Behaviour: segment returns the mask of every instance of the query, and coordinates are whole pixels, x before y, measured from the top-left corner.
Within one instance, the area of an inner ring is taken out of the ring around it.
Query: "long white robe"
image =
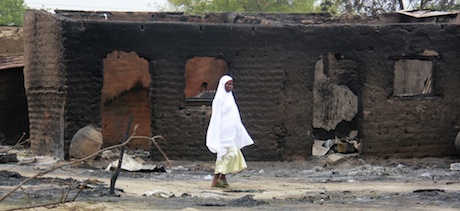
[[[212,112],[206,138],[206,145],[212,153],[217,153],[217,160],[220,160],[227,152],[226,148],[233,147],[240,149],[246,146],[253,144],[253,140],[242,123],[238,107],[235,101],[232,91],[228,92],[225,89],[225,85],[228,81],[233,80],[230,76],[224,75],[219,81],[218,87],[212,103]]]

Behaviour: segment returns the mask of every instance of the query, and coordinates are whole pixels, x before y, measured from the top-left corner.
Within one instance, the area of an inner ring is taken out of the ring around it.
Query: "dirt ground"
[[[460,171],[450,170],[451,164],[460,162],[459,158],[388,159],[357,156],[344,159],[332,165],[324,158],[312,157],[305,161],[289,162],[248,162],[248,168],[242,172],[228,177],[230,188],[224,189],[210,187],[213,166],[214,162],[173,161],[172,170],[156,172],[134,172],[122,171],[116,183],[116,196],[109,196],[108,190],[113,172],[104,171],[106,163],[94,161],[89,168],[84,165],[68,167],[56,170],[24,185],[0,203],[0,210],[15,209],[34,205],[57,202],[62,198],[70,199],[76,195],[78,188],[68,188],[81,185],[83,181],[90,179],[99,181],[87,186],[80,192],[75,201],[59,205],[24,210],[198,210],[329,210],[333,209],[346,210],[460,210]],[[22,165],[8,163],[0,166],[0,192],[2,196],[26,178],[32,176],[50,166],[34,163]],[[164,164],[159,161],[157,165]]]

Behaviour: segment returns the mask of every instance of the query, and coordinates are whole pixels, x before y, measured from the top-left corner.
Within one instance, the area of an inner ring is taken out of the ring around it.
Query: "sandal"
[[[221,180],[217,180],[217,183],[216,184],[212,184],[212,187],[224,188],[228,188],[229,186],[229,184]]]

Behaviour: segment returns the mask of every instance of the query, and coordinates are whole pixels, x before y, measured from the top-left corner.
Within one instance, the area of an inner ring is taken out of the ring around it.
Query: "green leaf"
[[[26,8],[26,5],[24,4],[24,0],[1,0],[0,3],[0,25],[22,25],[24,20],[24,16]]]

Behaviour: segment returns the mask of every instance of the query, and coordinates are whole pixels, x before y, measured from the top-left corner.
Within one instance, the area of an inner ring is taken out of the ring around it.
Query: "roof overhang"
[[[23,55],[16,55],[12,56],[8,55],[9,56],[0,55],[0,70],[10,69],[15,68],[19,68],[24,67],[24,60]]]

